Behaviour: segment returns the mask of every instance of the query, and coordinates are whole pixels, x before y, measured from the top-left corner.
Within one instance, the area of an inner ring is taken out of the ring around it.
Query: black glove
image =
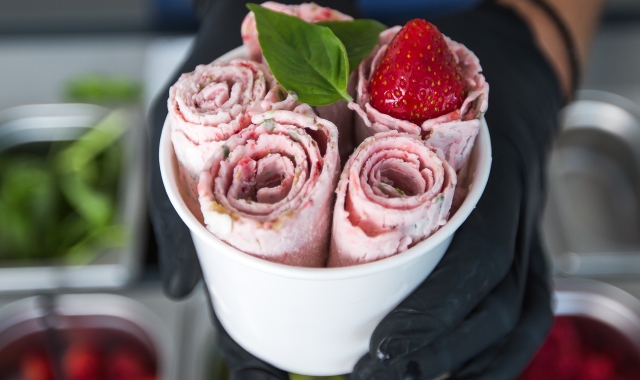
[[[240,25],[248,10],[244,4],[250,1],[230,0],[195,0],[199,12],[206,12],[201,24],[192,49],[187,59],[166,85],[154,103],[149,116],[150,159],[151,167],[149,183],[149,203],[150,215],[158,247],[158,259],[165,295],[178,299],[187,296],[202,278],[200,266],[189,230],[171,204],[163,185],[158,161],[160,136],[167,113],[167,101],[170,87],[182,73],[193,71],[197,65],[209,63],[225,53],[241,45]],[[219,323],[212,308],[212,317],[218,332],[218,345],[226,359],[230,374],[230,379],[289,379],[288,374],[252,356],[233,341]],[[354,2],[349,0],[322,0],[314,2],[338,10],[346,14],[357,16]],[[279,0],[280,3],[296,4],[301,2],[293,0]]]
[[[493,154],[492,168],[486,189],[476,208],[456,234],[449,249],[433,273],[405,300],[381,322],[374,332],[370,344],[370,351],[357,364],[350,379],[431,379],[439,376],[460,379],[513,379],[517,377],[542,343],[552,324],[552,316],[546,269],[538,232],[538,224],[543,204],[543,182],[545,162],[555,130],[557,113],[562,103],[558,82],[554,74],[535,46],[531,35],[524,23],[509,10],[495,5],[486,5],[475,11],[434,22],[445,35],[462,42],[479,56],[490,90],[490,106],[486,117],[490,132]]]
[[[457,378],[515,378],[544,339],[552,321],[544,260],[536,228],[542,204],[544,162],[555,127],[555,118],[561,103],[559,89],[555,76],[534,45],[530,34],[522,22],[511,12],[496,6],[487,6],[470,13],[435,22],[445,34],[465,44],[478,55],[491,88],[490,107],[487,117],[492,140],[493,162],[489,183],[476,209],[458,231],[447,254],[428,279],[378,326],[372,337],[370,353],[359,360],[351,379],[429,379],[446,372]],[[151,176],[151,201],[152,219],[159,246],[159,259],[165,291],[170,297],[182,297],[189,293],[201,277],[200,270],[189,232],[169,202],[161,181],[158,164],[153,164]],[[243,1],[216,0],[210,8],[197,37],[194,49],[179,73],[193,70],[197,64],[209,62],[240,44],[239,25],[246,12]],[[285,373],[252,356],[234,342],[213,316],[219,332],[219,344],[228,363],[232,379],[289,379]],[[166,94],[157,101],[152,114],[151,130],[152,162],[157,163],[159,138],[166,113]],[[340,5],[321,3],[342,10]],[[178,74],[167,85],[177,80]]]

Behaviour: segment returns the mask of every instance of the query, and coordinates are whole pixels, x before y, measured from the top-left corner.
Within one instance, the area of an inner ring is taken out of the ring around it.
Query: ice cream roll
[[[379,260],[400,253],[433,234],[447,222],[457,180],[456,171],[417,135],[392,131],[379,133],[366,139],[356,150],[344,167],[336,190],[337,196],[333,218],[331,248],[328,265],[333,267],[355,265]]]
[[[338,134],[334,124],[315,115],[308,105],[302,104],[293,111],[271,111],[252,116],[251,124],[221,145],[209,164],[209,169],[202,172],[198,183],[199,202],[206,226],[215,236],[245,253],[283,264],[308,267],[321,267],[325,265],[328,253],[333,195],[340,168],[337,140]]]
[[[252,115],[271,110],[293,110],[299,103],[286,92],[277,82],[266,66],[247,60],[234,60],[230,62],[214,62],[210,64],[197,66],[193,72],[183,74],[171,88],[168,103],[168,111],[172,129],[171,136],[173,145],[179,165],[181,180],[186,187],[187,193],[195,200],[197,196],[196,188],[200,173],[206,169],[205,165],[214,153],[218,151],[226,140],[251,124]]]

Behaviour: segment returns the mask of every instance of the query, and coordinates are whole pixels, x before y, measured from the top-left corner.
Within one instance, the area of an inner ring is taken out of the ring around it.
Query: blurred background
[[[144,184],[146,169],[146,114],[151,102],[188,53],[198,23],[189,0],[1,0],[0,5],[0,380],[99,379],[225,379],[224,367],[216,349],[204,293],[200,287],[186,300],[172,301],[162,295],[154,239],[148,222]],[[562,130],[548,167],[549,195],[542,226],[556,285],[556,313],[562,316],[536,364],[525,374],[531,380],[560,366],[551,360],[568,351],[563,369],[582,379],[640,379],[640,136],[640,0],[609,0],[580,94],[560,115]],[[425,10],[435,16],[456,11],[446,0],[405,0],[397,11],[408,13]],[[360,1],[363,15],[381,18],[384,0]],[[478,1],[468,0],[461,7],[472,7]],[[558,351],[560,341],[574,342]]]

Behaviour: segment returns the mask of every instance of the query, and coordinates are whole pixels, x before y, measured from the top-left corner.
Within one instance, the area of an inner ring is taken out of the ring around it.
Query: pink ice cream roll
[[[302,104],[293,111],[270,111],[252,116],[250,125],[229,139],[211,160],[209,169],[201,173],[198,186],[199,200],[206,226],[216,237],[246,253],[275,262],[296,266],[321,267],[325,265],[328,253],[333,195],[340,168],[337,140],[337,130],[334,124],[315,115],[308,105]]]
[[[353,113],[348,109],[346,101],[342,100],[327,106],[314,107],[314,111],[321,117],[329,120],[336,124],[340,135],[339,143],[340,157],[345,162],[354,149],[353,134]],[[287,5],[271,1],[267,1],[260,5],[274,11],[280,12],[297,17],[308,22],[312,23],[324,21],[343,21],[354,20],[351,16],[342,13],[327,7],[323,7],[313,3],[304,3],[297,5]],[[244,46],[246,46],[249,52],[250,59],[260,62],[263,62],[262,52],[259,44],[254,12],[249,12],[243,21],[241,28],[241,33]],[[355,79],[355,74],[350,81],[349,88],[350,95],[354,97]]]
[[[379,260],[402,252],[430,236],[447,222],[457,180],[456,171],[417,135],[388,130],[368,138],[358,147],[344,167],[336,190],[337,196],[334,210],[331,246],[328,266],[335,267],[355,265]]]
[[[280,87],[267,67],[259,63],[245,60],[234,60],[230,62],[214,62],[210,64],[197,66],[193,72],[183,74],[171,88],[168,103],[168,112],[172,127],[171,138],[179,165],[181,181],[188,193],[195,201],[198,197],[196,188],[200,173],[205,169],[213,154],[219,150],[226,140],[250,124],[252,115],[271,110],[293,110],[299,103]]]
[[[356,101],[349,104],[349,108],[353,109],[357,114],[355,125],[356,144],[375,133],[394,130],[415,135],[419,135],[432,147],[439,151],[456,171],[460,171],[467,161],[480,127],[480,119],[488,107],[488,98],[489,86],[482,74],[482,70],[478,58],[468,49],[463,45],[452,40],[445,36],[446,42],[461,70],[468,89],[468,93],[461,107],[451,112],[426,121],[419,125],[412,122],[398,119],[380,112],[370,105],[369,82],[372,74],[380,63],[387,48],[401,27],[397,26],[383,31],[380,35],[379,42],[372,52],[358,67],[358,77]]]

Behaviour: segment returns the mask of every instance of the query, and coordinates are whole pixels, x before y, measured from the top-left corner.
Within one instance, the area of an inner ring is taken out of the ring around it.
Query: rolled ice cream
[[[447,222],[457,180],[455,170],[417,135],[392,131],[379,133],[366,139],[356,150],[344,167],[336,191],[337,195],[333,219],[331,249],[327,266],[347,266],[379,260],[404,251],[433,233]]]
[[[326,262],[329,244],[333,194],[340,168],[337,142],[337,130],[334,124],[315,115],[308,105],[302,104],[293,111],[270,111],[252,116],[251,124],[222,144],[211,162],[210,168],[201,174],[198,185],[199,201],[207,228],[220,239],[242,251],[274,262],[307,267],[323,267]]]
[[[210,64],[197,66],[193,72],[183,74],[171,88],[168,103],[168,111],[172,129],[171,136],[179,167],[181,179],[188,193],[193,199],[197,199],[196,187],[201,172],[205,170],[213,154],[220,149],[226,140],[251,124],[251,116],[265,111],[282,109],[291,110],[297,106],[298,102],[290,96],[278,84],[266,66],[255,62],[244,60],[234,60],[230,62],[215,62]]]

